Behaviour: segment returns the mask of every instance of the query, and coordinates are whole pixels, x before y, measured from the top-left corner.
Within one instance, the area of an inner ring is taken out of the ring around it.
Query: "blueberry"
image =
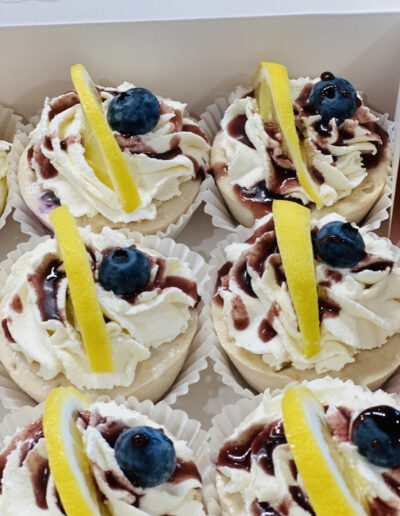
[[[376,406],[368,409],[360,413],[352,424],[352,440],[359,450],[360,454],[367,458],[372,464],[387,468],[396,468],[400,467],[400,412],[392,407],[388,406]]]
[[[176,465],[176,455],[173,443],[162,431],[151,427],[143,426],[129,428],[122,432],[117,439],[115,446],[115,457],[121,469],[127,478],[136,486],[144,488],[154,487],[163,483],[169,480],[174,472]]]
[[[151,92],[144,88],[133,88],[122,92],[111,100],[108,110],[107,117],[108,122],[112,130],[119,132],[120,134],[133,136],[146,134],[152,130],[157,124],[160,117],[160,105],[156,96]]]
[[[351,117],[356,110],[357,102],[357,93],[351,83],[345,79],[336,77],[328,71],[321,75],[321,80],[314,85],[309,97],[309,103],[316,113],[320,114],[323,123],[327,124],[331,119],[335,118],[338,126],[346,119]]]
[[[354,266],[365,257],[365,245],[362,237],[357,228],[353,227],[349,222],[333,221],[323,226],[318,232],[315,239],[315,246],[318,254],[328,265],[339,268],[349,268]]]
[[[149,280],[151,271],[149,260],[145,254],[136,248],[127,247],[129,248],[118,248],[108,253],[101,262],[99,269],[99,280],[104,289],[111,291],[118,295],[138,294],[144,289]]]

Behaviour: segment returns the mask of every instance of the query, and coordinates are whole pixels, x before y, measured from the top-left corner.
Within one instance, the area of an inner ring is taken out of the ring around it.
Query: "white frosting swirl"
[[[400,499],[383,479],[382,473],[390,473],[395,479],[397,470],[392,470],[375,466],[358,453],[357,447],[343,434],[349,423],[336,407],[344,407],[352,412],[351,421],[361,412],[373,406],[388,405],[400,410],[400,404],[396,397],[381,391],[373,392],[349,382],[325,378],[303,383],[313,391],[324,406],[328,405],[326,420],[333,433],[333,438],[338,451],[344,458],[348,465],[356,470],[368,501],[373,504],[374,500],[378,498],[387,505],[388,510],[392,509],[394,514],[400,514]],[[267,503],[279,512],[279,506],[283,504],[289,516],[309,516],[310,513],[297,504],[289,490],[290,487],[299,487],[305,492],[301,477],[291,466],[293,457],[288,444],[279,444],[272,453],[274,475],[269,474],[256,462],[256,456],[252,454],[250,471],[224,466],[218,467],[217,484],[218,492],[225,509],[224,515],[245,516],[255,514],[250,507],[255,500]],[[282,394],[273,396],[266,391],[259,406],[238,426],[227,441],[237,441],[247,430],[260,425],[266,425],[282,420],[282,412],[281,408]]]
[[[50,260],[58,257],[57,241],[50,238],[15,261],[1,295],[1,318],[7,320],[9,332],[15,342],[9,344],[11,348],[22,353],[28,362],[39,365],[37,374],[45,380],[53,379],[60,373],[64,374],[72,384],[80,388],[112,388],[116,386],[127,386],[133,383],[137,365],[151,356],[152,350],[172,341],[187,329],[191,314],[190,309],[195,306],[196,300],[178,287],[155,288],[140,293],[132,303],[122,297],[104,289],[99,281],[95,282],[101,309],[108,320],[106,325],[112,348],[115,370],[111,373],[94,373],[91,369],[81,338],[70,310],[68,298],[68,280],[65,276],[59,280],[56,298],[56,309],[61,319],[52,318],[44,321],[40,308],[40,293],[31,277],[37,274],[41,267],[48,265]],[[91,233],[86,227],[79,231],[85,243],[95,254],[97,265],[102,260],[102,250],[118,247],[128,247],[135,244],[134,240],[119,232],[104,228],[100,234]],[[193,274],[187,264],[173,257],[165,257],[165,276],[178,276],[195,282]],[[158,263],[153,263],[151,273],[153,280],[158,270]],[[146,255],[158,257],[156,252],[145,249]]]
[[[220,144],[226,156],[227,170],[231,184],[247,188],[251,187],[264,179],[270,191],[299,199],[306,205],[312,201],[297,180],[290,180],[278,192],[273,170],[276,163],[294,172],[294,168],[282,144],[282,136],[277,126],[274,136],[266,131],[255,99],[246,95],[249,91],[239,87],[231,97],[231,103],[225,113],[221,123],[222,133]],[[315,123],[321,119],[320,115],[304,116],[296,115],[297,128],[303,134],[303,156],[309,169],[315,169],[323,179],[321,184],[316,183],[323,206],[331,206],[339,200],[351,194],[352,190],[358,186],[367,175],[362,159],[363,154],[376,154],[377,150],[375,143],[382,143],[379,135],[364,127],[361,122],[377,122],[376,118],[364,104],[356,112],[351,119],[346,120],[341,127],[348,135],[344,141],[340,142],[338,128],[334,119],[330,123],[330,131],[327,137],[321,138],[315,127]],[[229,124],[241,115],[246,115],[245,132],[254,149],[232,136],[229,131]],[[293,104],[307,84],[314,84],[320,80],[307,77],[289,81]]]
[[[251,296],[242,289],[231,269],[228,286],[219,288],[219,293],[223,300],[223,314],[230,335],[234,340],[236,345],[261,357],[264,362],[277,371],[289,363],[298,369],[315,368],[317,373],[342,369],[345,364],[354,361],[354,355],[361,350],[382,347],[389,337],[400,331],[400,281],[399,250],[387,239],[378,237],[371,232],[360,229],[370,261],[380,260],[394,262],[393,267],[388,266],[383,270],[365,270],[358,272],[347,269],[335,269],[321,260],[315,260],[316,276],[320,297],[327,299],[339,308],[337,315],[323,317],[321,324],[321,348],[319,353],[310,358],[305,358],[301,336],[298,327],[297,318],[285,279],[280,285],[275,274],[275,264],[281,265],[280,255],[272,254],[265,259],[262,276],[247,263],[247,269],[251,279],[251,285],[256,297]],[[240,258],[244,259],[251,249],[256,247],[259,237],[254,245],[247,243],[232,243],[225,248],[225,256],[228,261],[235,262]],[[241,300],[249,319],[249,325],[243,329],[236,329],[233,314],[237,298]],[[271,313],[270,322],[276,334],[267,343],[260,338],[259,329],[261,322],[266,316]],[[346,220],[337,214],[330,214],[317,221],[313,221],[312,226],[318,228],[333,220]],[[269,215],[257,222],[259,228],[273,216]]]
[[[200,498],[201,482],[196,478],[187,478],[180,482],[167,482],[153,488],[135,488],[124,475],[117,462],[114,450],[103,437],[98,426],[77,424],[82,434],[85,450],[91,464],[92,470],[98,489],[104,496],[106,505],[112,516],[160,516],[166,514],[173,516],[201,516],[205,514]],[[0,513],[5,516],[29,515],[36,516],[47,514],[53,516],[63,516],[57,501],[54,481],[50,471],[48,483],[43,486],[45,490],[45,500],[47,508],[39,508],[35,496],[35,485],[31,474],[41,457],[45,462],[48,458],[45,439],[43,437],[29,452],[21,465],[20,461],[22,442],[18,444],[15,450],[8,456],[2,479],[2,492],[0,496]],[[112,402],[98,402],[90,406],[90,412],[99,414],[104,418],[110,418],[131,427],[143,425],[162,429],[173,442],[177,458],[186,461],[193,461],[193,453],[184,441],[178,440],[167,430],[144,415]],[[105,473],[118,480],[119,489],[108,483]]]
[[[198,127],[197,123],[186,115],[186,104],[158,97],[164,107],[157,125],[146,135],[126,139],[127,143],[135,143],[141,150],[136,153],[131,153],[128,148],[124,149],[123,155],[140,194],[142,202],[140,206],[132,212],[128,213],[123,210],[118,195],[110,188],[100,181],[85,157],[85,150],[81,138],[84,127],[84,117],[80,102],[49,118],[52,108],[52,102],[62,102],[64,95],[54,99],[46,99],[39,123],[30,136],[30,144],[38,146],[43,154],[48,159],[58,172],[54,177],[44,178],[40,172],[40,165],[34,156],[32,160],[32,167],[36,174],[36,181],[42,191],[51,190],[69,209],[75,217],[93,217],[100,214],[115,223],[125,223],[155,219],[157,215],[157,203],[166,201],[180,195],[180,184],[195,178],[196,174],[193,160],[201,167],[208,168],[209,145],[203,137],[190,131],[183,130],[181,123],[178,128],[175,124],[176,116],[185,124]],[[181,149],[181,153],[168,159],[144,154],[164,154],[177,146]],[[103,108],[105,117],[113,94],[102,89]],[[118,91],[125,91],[135,86],[128,83],[124,83],[118,87]],[[51,147],[46,142],[46,138],[51,138]]]

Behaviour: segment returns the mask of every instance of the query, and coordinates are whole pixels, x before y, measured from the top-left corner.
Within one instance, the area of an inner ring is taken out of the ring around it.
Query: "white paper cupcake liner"
[[[149,417],[150,419],[164,427],[168,431],[178,440],[184,440],[193,453],[193,459],[196,464],[203,479],[209,467],[208,455],[204,453],[208,438],[208,434],[201,427],[200,423],[194,419],[190,419],[184,411],[170,408],[166,402],[162,401],[155,405],[147,400],[140,403],[135,397],[119,397],[114,400],[118,403]],[[23,407],[7,415],[0,424],[0,448],[3,448],[7,439],[11,437],[19,430],[42,415],[43,413],[44,404],[42,403],[33,407]],[[99,397],[99,401],[108,401],[107,397]],[[203,502],[205,501],[203,488]]]
[[[13,205],[15,209],[13,218],[20,223],[22,232],[29,235],[45,235],[50,233],[49,228],[42,224],[26,204],[21,195],[18,185],[17,177],[19,160],[29,143],[29,135],[39,121],[38,115],[30,118],[30,123],[20,127],[15,139],[9,166],[16,183],[17,187],[13,197]],[[204,192],[210,189],[213,182],[209,176],[202,183],[199,192],[194,201],[184,213],[182,213],[176,222],[169,225],[165,231],[158,231],[156,236],[163,237],[177,238],[184,229],[191,218],[202,203]]]
[[[222,347],[215,332],[211,314],[212,293],[213,293],[218,271],[222,265],[226,262],[225,250],[228,245],[235,242],[243,242],[252,236],[258,223],[256,222],[252,228],[246,228],[242,226],[238,226],[235,232],[228,234],[225,240],[219,242],[215,249],[211,253],[209,263],[209,267],[207,281],[205,287],[206,293],[204,313],[206,321],[206,329],[208,333],[207,342],[213,364],[214,371],[220,376],[223,383],[233,389],[235,393],[244,398],[251,399],[257,394],[247,383],[241,376]],[[387,380],[382,389],[400,393],[400,365],[399,369]],[[400,262],[400,248],[394,245],[394,258],[396,262]],[[362,232],[373,231],[375,226],[374,223],[362,227]]]
[[[195,276],[201,298],[199,324],[198,330],[191,344],[188,355],[181,371],[168,392],[163,396],[163,400],[171,405],[175,403],[178,397],[188,394],[189,386],[199,381],[201,371],[207,368],[207,357],[209,353],[209,345],[207,341],[208,331],[206,327],[206,315],[204,309],[204,301],[207,296],[205,288],[208,269],[208,266],[202,257],[183,244],[179,244],[169,238],[161,238],[155,235],[145,235],[125,229],[118,230],[134,239],[139,244],[156,251],[165,256],[173,256],[188,264]],[[10,377],[4,367],[0,363],[0,401],[6,409],[15,409],[28,405],[33,406],[37,403],[25,393]],[[19,257],[50,237],[48,235],[44,236],[32,235],[29,241],[19,244],[16,249],[9,253],[6,258],[0,265],[0,292],[6,281],[12,266]]]
[[[19,115],[15,114],[11,108],[4,107],[0,105],[0,140],[4,140],[10,144],[10,150],[8,154],[9,158],[12,151],[12,145],[16,135],[24,126],[22,119]],[[7,177],[7,185],[8,191],[6,203],[3,212],[0,217],[0,229],[3,228],[6,223],[8,217],[12,211],[13,207],[12,199],[18,189],[17,183],[15,177],[11,172],[8,166]]]
[[[204,211],[211,216],[212,222],[214,226],[230,231],[236,231],[238,224],[229,211],[216,185],[213,179],[202,193],[202,198],[205,203]],[[369,225],[373,230],[378,229],[383,221],[389,219],[389,211],[392,203],[393,181],[391,168],[382,195],[370,211],[364,221],[362,225]],[[212,142],[220,128],[220,123],[230,102],[229,96],[219,98],[212,104],[207,107],[205,112],[201,116],[200,126]],[[388,132],[389,137],[390,146],[393,152],[394,147],[395,133],[395,126],[394,122],[390,121],[387,114],[376,114],[379,118],[378,123]]]

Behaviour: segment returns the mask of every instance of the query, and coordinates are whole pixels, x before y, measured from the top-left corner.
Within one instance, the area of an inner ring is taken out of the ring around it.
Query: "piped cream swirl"
[[[318,287],[321,316],[321,348],[319,353],[308,359],[304,355],[303,346],[296,315],[288,289],[280,256],[276,251],[265,252],[269,240],[275,238],[272,224],[266,233],[262,230],[254,242],[232,243],[225,248],[226,260],[234,264],[217,292],[223,301],[223,316],[235,345],[261,357],[264,362],[277,371],[290,364],[299,369],[315,369],[318,374],[332,370],[339,371],[346,364],[354,361],[357,353],[362,350],[378,348],[384,345],[389,337],[400,331],[400,280],[399,251],[387,238],[381,238],[360,228],[365,244],[367,259],[352,269],[335,269],[319,259],[314,260]],[[252,293],[246,290],[238,279],[238,268],[243,262],[246,266]],[[336,214],[332,214],[312,223],[312,227],[319,229],[330,221],[346,219]],[[273,220],[269,214],[256,224],[259,229]],[[377,263],[381,264],[377,271],[372,265]],[[262,335],[265,327],[268,331],[267,335]]]
[[[302,137],[303,155],[307,166],[316,183],[323,206],[331,206],[341,199],[348,196],[366,178],[367,170],[363,162],[363,156],[374,155],[379,151],[377,145],[383,145],[381,137],[373,128],[373,124],[379,119],[363,104],[357,108],[352,118],[348,119],[338,128],[334,119],[330,121],[328,132],[322,136],[316,128],[321,118],[319,114],[313,115],[303,113],[298,100],[303,90],[309,88],[319,80],[307,77],[289,81],[294,108],[299,113],[295,115],[297,128]],[[297,179],[293,165],[285,149],[279,127],[273,125],[265,126],[258,111],[256,100],[248,95],[249,91],[239,87],[230,99],[231,103],[225,113],[221,123],[222,134],[220,145],[226,157],[226,170],[232,185],[237,185],[242,188],[250,188],[265,180],[267,189],[272,193],[298,199],[305,205],[311,203],[310,199]],[[239,117],[246,117],[244,128],[247,142],[241,137],[237,138],[230,129],[231,125]],[[287,179],[283,180],[283,175],[275,172],[278,166],[286,170]]]
[[[116,370],[111,373],[95,373],[91,370],[71,308],[68,293],[68,279],[63,273],[56,240],[49,238],[30,251],[21,256],[13,266],[2,291],[0,304],[1,318],[7,329],[8,345],[14,350],[22,353],[26,360],[37,367],[37,374],[45,380],[53,379],[60,373],[64,374],[72,384],[79,388],[110,389],[116,386],[128,386],[134,382],[137,365],[151,356],[152,351],[167,343],[171,342],[186,330],[191,316],[191,310],[197,303],[196,295],[170,284],[155,285],[141,293],[133,300],[124,298],[104,289],[100,282],[96,280],[96,288],[101,309],[107,321],[106,326],[110,341]],[[80,230],[84,242],[95,258],[97,268],[105,251],[110,249],[135,245],[134,240],[122,233],[105,228],[98,234],[93,233],[86,227]],[[172,276],[186,280],[197,293],[194,276],[187,264],[174,257],[161,258],[162,262],[158,262],[159,256],[156,252],[144,249],[151,261],[151,283],[159,272],[164,279]],[[46,273],[54,276],[56,268],[60,273],[54,284],[48,283],[44,286]]]
[[[80,103],[74,93],[69,93],[53,99],[46,99],[39,123],[30,136],[30,145],[34,151],[29,163],[35,174],[35,180],[40,192],[52,191],[62,204],[67,205],[74,217],[93,217],[100,214],[115,223],[125,223],[155,219],[157,215],[157,204],[168,200],[180,195],[180,184],[195,178],[199,169],[207,170],[208,165],[209,145],[197,123],[187,115],[186,104],[160,97],[161,115],[157,125],[148,133],[142,136],[128,137],[114,133],[123,151],[123,155],[140,194],[142,203],[137,209],[129,213],[125,212],[116,193],[99,179],[85,156],[84,137],[84,116]],[[122,92],[134,87],[131,83],[124,83],[115,90],[102,88],[103,109],[105,117],[115,92]],[[44,162],[46,167],[52,167],[50,173],[44,171]]]
[[[205,514],[201,500],[201,482],[198,472],[176,481],[172,479],[154,488],[139,488],[132,485],[119,466],[115,456],[115,451],[106,438],[107,430],[115,433],[116,429],[143,425],[161,429],[172,441],[179,461],[193,462],[193,452],[184,441],[176,439],[171,433],[145,415],[113,402],[105,403],[99,402],[91,405],[90,410],[85,416],[85,421],[79,416],[77,423],[98,489],[103,496],[107,507],[112,516],[160,516],[166,514],[173,516],[201,516]],[[7,456],[1,482],[0,511],[3,516],[29,515],[34,516],[44,515],[59,516],[63,515],[51,471],[46,473],[48,466],[48,458],[45,437],[36,440],[31,440],[29,450],[25,457],[21,455],[23,447],[27,446],[26,440],[21,439],[13,451]],[[39,434],[41,425],[37,424]],[[44,475],[40,475],[41,467]]]
[[[374,406],[385,405],[400,409],[399,400],[394,396],[382,391],[371,392],[350,382],[345,382],[325,378],[305,383],[314,393],[322,404],[326,407],[326,421],[331,430],[334,442],[338,452],[357,473],[371,509],[376,506],[376,511],[372,514],[400,514],[400,499],[390,486],[384,479],[384,474],[398,483],[398,470],[392,470],[375,466],[359,453],[358,449],[351,440],[350,430],[352,422],[360,412]],[[303,502],[309,503],[302,479],[296,467],[288,443],[283,443],[272,449],[272,463],[273,473],[268,473],[262,466],[262,457],[259,461],[256,453],[251,452],[250,469],[236,468],[226,464],[218,464],[217,489],[224,508],[224,516],[251,516],[258,513],[254,508],[257,502],[262,503],[281,514],[292,516],[309,516],[311,512]],[[240,442],[251,434],[252,430],[282,422],[282,394],[274,395],[266,391],[259,405],[236,428],[225,444]],[[253,441],[249,442],[249,447],[254,443],[257,433]]]

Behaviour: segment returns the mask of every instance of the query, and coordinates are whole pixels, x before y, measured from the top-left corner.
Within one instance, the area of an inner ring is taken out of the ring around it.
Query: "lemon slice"
[[[287,70],[283,65],[269,62],[261,62],[257,71],[254,82],[255,92],[260,114],[264,121],[274,121],[279,124],[290,157],[296,169],[297,176],[300,183],[311,200],[318,206],[322,205],[321,199],[319,193],[319,188],[310,174],[303,160],[300,143],[296,129],[292,103],[290,93],[290,85]]]
[[[89,516],[105,514],[105,509],[101,506],[89,462],[83,447],[82,437],[75,423],[78,411],[84,410],[88,405],[88,400],[73,387],[56,388],[51,391],[45,403],[43,422],[43,427],[49,461],[49,466],[64,509],[68,516]]]
[[[318,516],[332,516],[332,514],[343,516],[357,516],[366,514],[363,505],[362,493],[352,477],[350,468],[336,449],[328,427],[325,421],[323,408],[319,401],[309,389],[303,386],[288,387],[284,394],[282,402],[283,420],[286,437],[292,451],[297,468],[304,483],[305,489],[314,510]]]
[[[134,211],[141,203],[140,197],[122,153],[114,136],[104,116],[100,96],[85,67],[81,64],[76,64],[71,67],[71,77],[85,116],[87,126],[84,131],[85,141],[85,150],[88,161],[92,164],[99,179],[109,186],[112,184],[114,191],[118,194],[124,211],[129,212]]]
[[[97,373],[114,372],[114,367],[111,348],[103,315],[98,300],[93,275],[85,246],[79,232],[75,220],[64,205],[52,211],[50,216],[68,279],[69,291],[75,315],[78,323],[84,346],[92,370]]]
[[[301,335],[304,342],[304,350],[306,358],[310,358],[320,351],[320,332],[318,299],[310,225],[310,209],[290,201],[276,200],[273,203],[273,216],[278,245],[291,297],[297,316]]]

